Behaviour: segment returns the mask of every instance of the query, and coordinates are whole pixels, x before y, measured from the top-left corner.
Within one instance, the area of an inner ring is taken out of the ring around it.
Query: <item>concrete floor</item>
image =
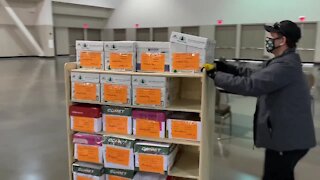
[[[68,179],[67,156],[66,120],[64,97],[63,64],[70,59],[61,57],[56,59],[24,58],[20,58],[0,59],[0,162],[0,179],[9,180],[64,180]],[[216,166],[214,169],[216,180],[258,180],[262,174],[263,158],[263,149],[252,149],[253,145],[252,138],[252,114],[254,109],[255,99],[238,96],[230,96],[230,102],[233,112],[233,121],[234,133],[231,141],[225,141],[216,144],[215,159]],[[320,150],[319,146],[309,153],[301,162],[297,167],[296,172],[297,180],[314,180],[319,179],[320,161]],[[317,128],[318,140],[320,139],[319,129],[320,125],[320,112],[319,99],[316,102],[316,114],[315,123]],[[246,104],[245,108],[242,104]]]

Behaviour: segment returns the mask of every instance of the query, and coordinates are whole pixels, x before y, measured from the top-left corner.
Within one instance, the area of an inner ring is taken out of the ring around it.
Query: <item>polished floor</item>
[[[64,180],[68,179],[66,130],[66,120],[64,96],[63,65],[69,61],[69,57],[60,57],[51,59],[29,58],[18,58],[0,59],[0,175],[0,179],[7,180]],[[220,180],[259,180],[262,174],[263,158],[263,149],[253,149],[252,134],[252,116],[254,109],[255,99],[246,97],[232,95],[229,98],[229,102],[232,107],[233,115],[233,126],[234,132],[231,140],[226,140],[216,144],[215,151],[215,179]],[[301,162],[296,169],[296,180],[317,180],[320,176],[320,147],[317,145]],[[315,122],[317,131],[318,145],[320,139],[320,111],[319,98],[315,96],[316,102]],[[319,94],[317,88],[314,93]]]

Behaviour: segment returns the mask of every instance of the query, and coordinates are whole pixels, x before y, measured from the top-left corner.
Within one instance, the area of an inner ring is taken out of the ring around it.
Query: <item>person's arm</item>
[[[239,76],[241,75],[236,76],[232,74],[223,72],[216,72],[214,80],[217,87],[223,88],[225,90],[234,93],[247,96],[258,96],[272,92],[285,86],[293,82],[294,72],[295,71],[294,67],[288,65],[284,63],[278,62],[274,62],[276,63],[271,64],[267,67],[258,71],[250,76]]]
[[[261,69],[264,65],[264,63],[257,65],[254,67],[242,66],[238,66],[230,64],[224,61],[219,61],[217,62],[216,63],[217,67],[217,71],[226,72],[224,73],[232,74],[236,76],[249,76],[255,72]],[[248,65],[247,63],[246,65]]]

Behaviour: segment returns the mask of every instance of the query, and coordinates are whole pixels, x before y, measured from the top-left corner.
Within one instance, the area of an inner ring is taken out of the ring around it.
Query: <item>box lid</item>
[[[178,145],[173,144],[163,143],[144,141],[139,141],[141,142],[137,142],[134,147],[134,151],[138,153],[155,154],[163,155],[167,155],[171,153],[177,146]]]
[[[73,135],[73,143],[77,144],[94,145],[102,146],[103,137],[99,135],[88,134],[84,133],[77,133]]]
[[[163,49],[169,49],[170,47],[170,42],[158,42],[142,41],[138,41],[137,44],[137,48],[153,48],[160,49],[158,48]]]
[[[100,77],[100,82],[103,83],[118,84],[131,85],[131,76],[129,75],[122,75],[106,74],[101,74]]]
[[[102,116],[102,114],[100,106],[96,105],[81,104],[77,104],[75,105],[71,105],[69,109],[69,112],[70,116],[76,116],[87,117],[98,118]]]
[[[131,179],[134,177],[135,173],[135,171],[133,170],[120,169],[112,168],[105,168],[105,174],[117,176]]]
[[[74,82],[82,82],[95,83],[99,83],[100,81],[100,75],[96,73],[83,73],[75,72],[71,72],[71,81]]]
[[[76,48],[77,50],[92,51],[101,51],[102,53],[104,46],[102,41],[76,41]]]
[[[108,106],[102,106],[102,112],[105,114],[115,115],[126,116],[131,116],[132,112],[132,110],[133,109],[124,107]]]
[[[144,119],[158,121],[166,121],[166,113],[162,111],[158,111],[144,110],[133,110],[132,113],[132,117],[135,119]]]
[[[102,165],[98,165],[89,163],[81,162],[76,162],[72,164],[73,168],[73,172],[75,172],[91,175],[100,177],[101,176],[104,174],[104,169]]]
[[[176,32],[172,32],[170,39],[170,42],[181,44],[183,44],[187,46],[191,46],[199,48],[203,48],[203,49],[207,48],[208,44],[208,38],[201,37],[187,34]]]
[[[116,136],[104,136],[103,139],[103,144],[106,145],[110,145],[122,147],[128,148],[132,148],[134,147],[135,139],[125,138],[118,136],[120,137]]]

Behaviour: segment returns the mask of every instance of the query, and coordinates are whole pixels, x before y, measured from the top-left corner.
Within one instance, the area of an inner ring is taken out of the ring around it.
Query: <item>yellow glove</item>
[[[204,64],[204,65],[201,70],[205,69],[207,72],[211,71],[216,69],[216,64],[211,64],[208,63]]]

